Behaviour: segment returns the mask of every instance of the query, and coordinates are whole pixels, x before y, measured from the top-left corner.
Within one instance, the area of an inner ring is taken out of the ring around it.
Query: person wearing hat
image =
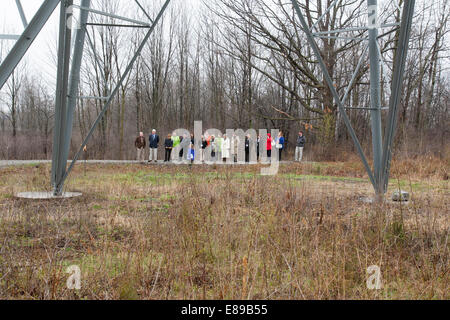
[[[149,157],[149,161],[147,162],[151,162],[152,160],[155,162],[157,162],[157,153],[159,141],[159,137],[156,133],[156,130],[154,129],[153,128],[152,133],[149,137],[149,146],[150,150]]]

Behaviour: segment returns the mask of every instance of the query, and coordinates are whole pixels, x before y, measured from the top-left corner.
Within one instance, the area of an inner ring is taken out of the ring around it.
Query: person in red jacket
[[[266,142],[267,156],[269,158],[271,158],[272,142],[271,134],[269,133],[267,133],[267,144]]]

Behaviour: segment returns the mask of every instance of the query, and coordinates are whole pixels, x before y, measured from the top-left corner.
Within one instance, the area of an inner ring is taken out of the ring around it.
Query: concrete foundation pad
[[[358,200],[359,201],[363,203],[373,204],[377,203],[377,200],[375,196],[369,197],[365,197],[365,196],[363,197],[359,197]],[[401,202],[402,205],[407,205],[411,202],[408,201],[393,201],[387,197],[382,200],[382,203],[391,204],[400,204],[400,202]]]
[[[19,193],[15,196],[18,198],[25,199],[42,200],[61,199],[65,199],[78,197],[82,196],[82,193],[74,192],[65,192],[60,196],[54,196],[52,192],[21,192],[23,193]]]

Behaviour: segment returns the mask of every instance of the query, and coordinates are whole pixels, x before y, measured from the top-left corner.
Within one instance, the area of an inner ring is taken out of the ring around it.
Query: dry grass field
[[[358,159],[340,163],[326,163],[282,164],[278,175],[272,177],[259,175],[260,166],[222,166],[88,165],[78,164],[68,182],[67,190],[84,192],[82,198],[56,201],[31,201],[14,198],[16,192],[48,190],[50,165],[33,165],[0,169],[0,299],[449,299],[449,184],[448,177],[449,159],[422,158],[393,162],[389,195],[399,186],[410,193],[413,199],[407,204],[388,202],[378,205],[361,201],[362,197],[374,195]],[[67,277],[66,268],[71,265],[78,265],[83,273],[81,290],[69,290],[66,286]],[[381,271],[382,289],[370,290],[366,288],[367,267],[371,265],[378,265]]]

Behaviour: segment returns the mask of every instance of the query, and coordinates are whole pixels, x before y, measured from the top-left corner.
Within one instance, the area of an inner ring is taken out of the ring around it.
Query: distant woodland
[[[147,136],[154,127],[162,137],[178,128],[193,130],[194,120],[203,120],[203,129],[281,129],[286,136],[288,151],[292,150],[298,130],[304,130],[311,158],[334,159],[343,151],[353,152],[353,145],[339,113],[289,1],[275,0],[208,0],[193,14],[181,0],[172,2],[105,116],[101,121],[88,145],[89,157],[99,159],[134,159],[134,140],[141,130]],[[449,34],[450,2],[446,0],[417,1],[404,79],[395,148],[410,156],[425,152],[439,153],[445,149],[449,136],[450,78],[450,47]],[[18,67],[0,93],[0,159],[51,159],[55,90],[45,85],[44,75],[30,72],[25,59]],[[371,154],[370,112],[360,108],[369,107],[369,61],[364,38],[355,42],[347,37],[365,38],[367,31],[359,30],[342,34],[342,38],[318,38],[317,42],[341,98],[361,57],[365,55],[361,69],[345,103],[349,117],[367,153]],[[90,42],[86,42],[79,96],[108,97],[143,36],[146,29],[87,26]],[[367,2],[357,0],[339,1],[317,26],[318,32],[367,25]],[[380,30],[382,106],[388,106],[393,63],[398,37],[398,29],[391,27]],[[75,152],[103,107],[103,101],[98,99],[79,99],[76,109],[71,152]],[[120,0],[93,0],[93,7],[142,20],[146,17],[131,7],[123,7]],[[379,9],[380,23],[389,24],[400,22],[402,1],[388,1]],[[332,1],[301,1],[308,22],[311,27]],[[141,0],[147,12],[155,14],[160,7],[159,1]],[[89,20],[95,23],[115,23],[112,18],[91,14]],[[13,43],[2,41],[0,45],[0,59],[5,57]],[[56,60],[56,52],[43,48],[49,51],[49,59]]]

